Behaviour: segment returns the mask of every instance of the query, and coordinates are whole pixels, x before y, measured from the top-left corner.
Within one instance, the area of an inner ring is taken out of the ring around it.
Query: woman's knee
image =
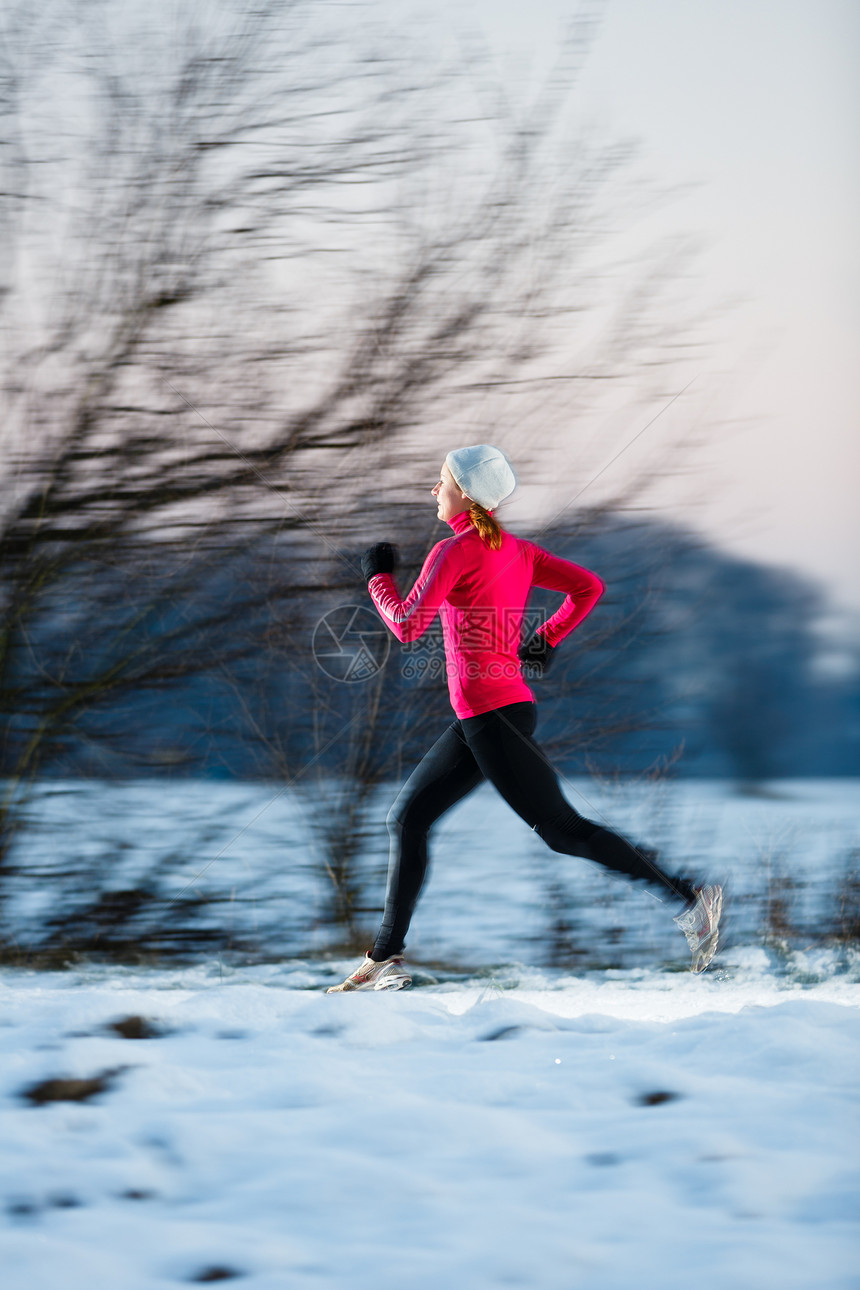
[[[405,831],[410,831],[422,833],[427,831],[429,823],[415,803],[407,799],[397,798],[386,815],[386,824],[391,835],[396,836],[401,834]]]
[[[389,832],[393,834],[399,832],[403,827],[405,812],[405,807],[396,799],[388,811],[386,818],[386,824]]]

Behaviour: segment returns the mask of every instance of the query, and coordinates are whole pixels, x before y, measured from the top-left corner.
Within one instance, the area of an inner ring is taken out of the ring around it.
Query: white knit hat
[[[480,444],[459,449],[448,453],[446,463],[455,481],[463,492],[486,509],[491,510],[512,493],[517,485],[517,480],[507,456],[499,448],[485,444]]]

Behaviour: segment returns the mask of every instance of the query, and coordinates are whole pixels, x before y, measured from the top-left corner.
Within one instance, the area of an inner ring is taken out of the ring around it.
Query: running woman
[[[453,532],[432,548],[410,593],[401,599],[393,577],[397,551],[389,542],[375,543],[361,559],[368,590],[383,620],[401,643],[419,639],[439,612],[442,623],[450,701],[456,716],[405,782],[389,813],[390,855],[384,913],[375,941],[356,970],[327,992],[396,989],[412,984],[404,959],[405,939],[428,866],[428,831],[441,816],[486,779],[553,851],[594,861],[633,880],[653,884],[686,904],[674,920],[685,934],[693,956],[692,971],[701,972],[712,959],[717,945],[723,891],[719,884],[695,886],[687,879],[668,875],[659,865],[656,851],[636,847],[616,833],[579,815],[563,795],[554,769],[533,737],[537,716],[535,696],[522,677],[523,663],[544,675],[561,641],[590,613],[606,588],[597,575],[501,528],[493,513],[518,483],[508,459],[500,449],[482,443],[448,453],[433,490],[438,516]],[[522,619],[532,585],[567,593],[562,606],[521,645]]]

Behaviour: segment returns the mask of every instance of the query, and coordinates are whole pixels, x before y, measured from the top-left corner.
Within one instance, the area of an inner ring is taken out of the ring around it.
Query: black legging
[[[563,796],[556,773],[532,736],[537,720],[537,703],[526,701],[506,705],[474,717],[454,720],[422,759],[398,795],[387,817],[391,846],[385,906],[382,923],[370,953],[378,962],[404,950],[404,940],[425,876],[428,858],[427,840],[430,827],[442,815],[487,778],[519,816],[556,852],[589,859],[630,877],[660,885],[674,896],[689,902],[694,893],[688,879],[669,877],[657,864],[657,852],[634,847],[617,834],[582,817]]]

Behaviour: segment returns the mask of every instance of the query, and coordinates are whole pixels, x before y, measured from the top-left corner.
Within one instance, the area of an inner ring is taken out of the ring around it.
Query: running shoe
[[[700,973],[709,964],[717,949],[719,924],[722,907],[723,888],[719,883],[696,888],[696,900],[673,920],[684,933],[692,954],[691,972]]]
[[[410,986],[412,979],[405,969],[403,955],[396,955],[380,962],[374,961],[366,951],[363,961],[355,971],[349,975],[343,983],[328,988],[326,993],[362,990],[375,990],[398,989]]]

